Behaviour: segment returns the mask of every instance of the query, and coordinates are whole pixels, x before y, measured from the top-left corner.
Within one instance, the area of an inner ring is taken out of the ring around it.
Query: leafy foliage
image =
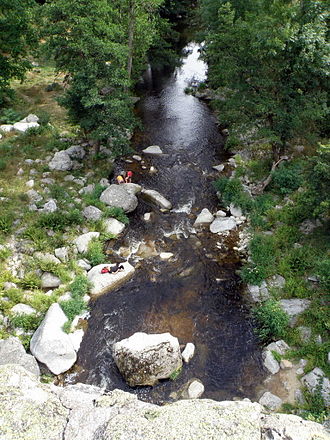
[[[62,231],[69,226],[78,225],[83,223],[83,218],[79,210],[74,209],[68,212],[63,212],[57,211],[50,213],[42,213],[36,223],[36,227],[48,228],[56,230]]]
[[[103,251],[103,244],[100,240],[96,239],[92,239],[89,244],[88,246],[88,250],[85,255],[87,259],[91,262],[92,266],[97,266],[95,265],[101,264],[105,262],[106,257]]]
[[[129,219],[122,208],[116,207],[109,207],[105,209],[104,213],[104,217],[111,217],[116,219],[121,222],[125,224],[127,224],[129,223]]]
[[[259,336],[262,341],[267,342],[273,339],[282,339],[286,336],[288,328],[289,319],[288,315],[284,312],[276,301],[272,300],[268,300],[263,303],[254,309],[253,312],[254,317],[256,320],[258,328],[257,332]]]

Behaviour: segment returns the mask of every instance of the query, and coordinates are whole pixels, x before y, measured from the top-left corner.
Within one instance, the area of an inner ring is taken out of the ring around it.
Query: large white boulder
[[[100,201],[110,206],[122,208],[124,212],[128,213],[134,211],[138,205],[138,201],[135,195],[125,190],[125,184],[117,185],[111,185],[103,191],[100,197]]]
[[[195,227],[204,226],[202,225],[207,225],[213,222],[214,218],[214,217],[211,213],[207,208],[204,208],[197,217],[193,225]]]
[[[155,204],[161,208],[161,209],[165,209],[168,210],[172,209],[172,205],[170,201],[168,200],[161,194],[155,190],[142,189],[141,193],[145,199]]]
[[[116,273],[101,273],[101,270],[106,266],[111,266],[113,265],[101,264],[94,267],[89,271],[87,276],[89,281],[93,284],[90,290],[90,296],[97,296],[109,292],[122,285],[126,281],[130,279],[133,275],[136,269],[128,262],[121,263],[125,269]]]
[[[79,253],[86,253],[88,249],[88,246],[90,242],[93,238],[98,238],[100,234],[99,232],[89,232],[84,234],[83,234],[78,237],[74,240],[74,244],[75,244]]]
[[[24,123],[39,122],[39,117],[37,115],[33,114],[29,114],[28,116],[19,121],[19,122]]]
[[[35,128],[39,127],[39,124],[36,122],[18,122],[13,125],[15,131],[17,131],[23,133],[30,129],[31,128]]]
[[[46,365],[52,373],[58,375],[70,369],[76,360],[76,353],[73,345],[67,333],[64,332],[62,328],[68,319],[58,303],[53,303],[50,307],[44,319],[41,324],[33,335],[30,342],[30,351],[38,360]]]
[[[59,171],[67,171],[72,169],[74,164],[70,157],[66,152],[67,151],[58,151],[60,152],[56,152],[53,158],[49,163],[48,165],[49,165],[50,170]]]
[[[231,218],[226,218],[218,217],[211,223],[210,227],[210,231],[213,233],[219,233],[229,231],[233,229],[237,226],[235,219]]]
[[[159,380],[168,378],[176,371],[182,367],[182,360],[179,343],[178,339],[168,333],[158,334],[148,334],[140,332],[134,334],[130,337],[114,344],[112,353],[119,370],[127,382],[130,386],[155,385]]]
[[[9,132],[14,131],[14,126],[11,124],[2,124],[4,125],[0,125],[0,131],[5,132],[3,133],[7,133]]]

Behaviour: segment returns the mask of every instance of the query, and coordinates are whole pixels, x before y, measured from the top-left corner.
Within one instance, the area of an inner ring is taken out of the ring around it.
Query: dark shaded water
[[[78,372],[68,377],[66,381],[78,381],[103,386],[109,389],[118,388],[137,393],[142,399],[159,403],[170,400],[179,389],[192,378],[199,378],[205,386],[205,397],[221,400],[237,397],[254,397],[256,388],[263,378],[259,349],[253,331],[247,308],[240,294],[239,280],[235,273],[239,263],[232,249],[237,232],[223,239],[206,231],[196,233],[192,227],[194,220],[201,209],[206,207],[213,211],[217,209],[217,202],[212,186],[215,175],[212,166],[226,160],[226,154],[222,151],[223,140],[220,135],[214,117],[206,105],[195,98],[184,93],[185,88],[192,79],[204,79],[205,66],[198,58],[198,47],[190,45],[191,53],[185,60],[182,67],[169,78],[159,80],[157,84],[149,84],[150,88],[138,107],[144,123],[145,132],[134,139],[137,152],[150,145],[160,145],[165,155],[145,159],[144,164],[136,162],[129,164],[124,162],[120,165],[135,171],[135,181],[147,188],[158,190],[172,202],[173,210],[168,213],[163,213],[141,200],[138,208],[131,218],[130,226],[125,237],[118,242],[108,245],[112,261],[120,255],[129,254],[129,260],[137,269],[134,278],[122,288],[101,297],[91,303],[91,318],[79,353]],[[196,355],[175,381],[165,381],[154,387],[129,388],[122,379],[112,359],[111,346],[115,342],[129,336],[138,331],[153,333],[169,332],[178,338],[182,345],[192,341],[196,346]],[[160,252],[173,252],[174,258],[164,262],[158,256],[142,259],[136,254],[137,247],[142,241],[150,243]],[[154,216],[151,224],[143,221],[143,214],[154,210]],[[159,172],[152,176],[141,166],[155,166]]]

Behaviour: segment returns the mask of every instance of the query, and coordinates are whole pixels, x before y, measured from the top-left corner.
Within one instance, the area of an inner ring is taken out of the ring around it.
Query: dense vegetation
[[[208,82],[199,86],[201,90],[208,88],[213,91],[211,104],[217,113],[221,127],[226,128],[227,148],[234,152],[237,166],[231,178],[221,177],[214,183],[223,206],[233,205],[240,206],[249,219],[252,238],[249,245],[249,256],[240,273],[245,284],[260,286],[276,274],[285,277],[284,288],[271,288],[269,294],[253,310],[259,336],[264,343],[283,338],[294,347],[290,355],[293,359],[306,358],[308,362],[305,372],[318,366],[329,376],[328,354],[330,347],[329,335],[330,251],[329,245],[330,191],[330,179],[329,109],[328,105],[330,48],[329,43],[329,1],[295,1],[285,0],[229,1],[201,0],[199,10],[202,25],[200,37],[203,42],[203,55],[209,66]],[[327,416],[321,394],[307,395],[303,404],[297,407],[287,406],[287,410],[321,422]],[[288,318],[280,306],[279,299],[305,298],[311,301],[309,308],[301,315],[293,328],[289,324]],[[303,334],[306,328],[310,331],[309,337]]]

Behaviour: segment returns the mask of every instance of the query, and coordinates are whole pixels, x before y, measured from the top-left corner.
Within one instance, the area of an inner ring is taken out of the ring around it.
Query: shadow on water
[[[214,212],[217,207],[217,201],[211,185],[216,176],[211,167],[227,158],[214,117],[206,105],[183,91],[191,80],[204,80],[206,72],[205,64],[198,59],[198,46],[191,44],[181,66],[171,77],[154,80],[139,105],[138,110],[143,120],[145,132],[135,138],[134,146],[137,152],[149,145],[161,145],[164,155],[147,158],[142,162],[127,163],[123,161],[119,166],[133,169],[136,183],[141,183],[144,187],[158,190],[173,202],[173,210],[165,214],[141,200],[138,208],[131,217],[130,226],[124,237],[109,246],[109,253],[116,257],[126,247],[132,263],[137,269],[134,278],[123,287],[91,302],[91,318],[78,355],[78,371],[65,380],[72,382],[82,382],[103,386],[109,389],[118,388],[138,394],[141,399],[158,403],[171,400],[183,385],[193,378],[201,379],[206,389],[203,397],[221,400],[237,397],[254,397],[256,388],[263,378],[259,349],[253,331],[247,308],[240,294],[239,278],[234,274],[240,263],[232,248],[237,238],[237,232],[227,237],[217,237],[207,231],[196,232],[191,225],[201,209],[206,207]],[[196,346],[196,355],[175,381],[164,381],[153,387],[129,388],[122,379],[112,359],[111,346],[115,342],[129,336],[138,331],[153,333],[168,332],[177,337],[182,345],[192,341]],[[174,257],[164,262],[157,256],[144,259],[138,258],[132,249],[142,242],[151,242],[158,252],[172,252]],[[143,222],[143,213],[154,211],[153,222]],[[151,164],[158,169],[157,175],[151,175],[147,169]]]

